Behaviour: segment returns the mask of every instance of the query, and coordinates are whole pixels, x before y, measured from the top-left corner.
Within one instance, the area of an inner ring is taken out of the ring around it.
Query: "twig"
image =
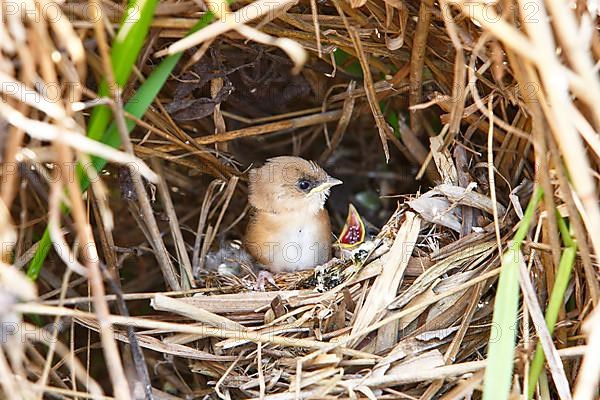
[[[160,265],[166,284],[173,290],[181,290],[181,286],[179,282],[173,265],[160,233],[148,196],[140,175],[137,169],[130,167],[129,169],[131,177],[137,196],[138,203],[146,226],[151,239],[151,244],[154,250],[155,256]],[[126,127],[120,95],[117,90],[114,94],[115,100],[113,110],[117,127],[119,131],[123,145],[127,153],[133,154],[133,147]]]
[[[162,172],[162,167],[160,163],[157,159],[152,159],[152,165],[159,177],[159,180],[157,184],[159,195],[166,211],[168,218],[174,243],[177,250],[180,265],[181,287],[184,290],[189,289],[191,287],[196,287],[193,276],[192,267],[178,220],[169,191],[167,183]]]
[[[411,107],[420,103],[422,96],[422,81],[424,64],[427,47],[427,39],[429,34],[433,3],[433,0],[423,0],[420,4],[418,20],[414,34],[411,54],[410,71],[410,80],[409,103]],[[419,119],[420,115],[417,110],[411,109],[410,114],[410,126],[413,132],[419,134],[421,129],[422,124]]]
[[[493,106],[492,108],[493,101],[493,97],[491,94],[488,102],[489,120],[489,128],[487,146],[488,179],[490,186],[490,194],[493,206],[492,208],[494,220],[494,225],[498,250],[501,256],[503,253],[501,239],[497,201],[495,181],[495,171],[493,155],[493,141],[494,121]]]

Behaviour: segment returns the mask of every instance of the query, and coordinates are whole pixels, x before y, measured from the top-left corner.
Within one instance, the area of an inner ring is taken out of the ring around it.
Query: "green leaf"
[[[136,60],[147,36],[153,17],[155,9],[157,4],[157,0],[131,0],[128,5],[127,9],[119,30],[111,47],[111,60],[115,82],[122,89],[128,80]],[[88,131],[87,136],[96,140],[101,141],[105,131],[112,117],[112,113],[109,106],[103,105],[95,107],[88,123]],[[103,97],[110,95],[107,81],[104,81],[99,85],[98,94]]]
[[[577,246],[570,233],[562,217],[558,215],[557,220],[564,243],[566,247],[561,256],[555,280],[546,310],[545,321],[550,334],[553,333],[570,279],[577,253]],[[530,368],[529,377],[528,398],[532,399],[535,392],[536,385],[539,377],[544,367],[545,357],[541,344],[538,342]]]
[[[346,73],[355,77],[362,78],[363,76],[363,72],[359,61],[354,57],[343,50],[338,48],[334,52],[334,58],[339,69],[343,70]]]
[[[507,399],[511,387],[518,317],[519,295],[519,263],[521,255],[521,245],[527,234],[537,206],[542,197],[543,192],[539,187],[530,201],[523,218],[508,250],[503,254],[501,269],[494,306],[494,311],[492,323],[492,329],[488,346],[488,363],[484,377],[484,383],[483,400]]]

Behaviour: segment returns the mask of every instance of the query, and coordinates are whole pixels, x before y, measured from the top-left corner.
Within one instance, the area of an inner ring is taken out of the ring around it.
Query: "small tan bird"
[[[263,167],[252,169],[249,173],[249,202],[252,207],[252,212],[244,240],[244,244],[249,253],[267,270],[260,272],[258,286],[263,288],[265,279],[272,280],[270,273],[287,272],[308,269],[327,262],[331,255],[332,234],[328,212],[323,208],[331,187],[341,184],[340,180],[331,177],[315,163],[298,157],[282,156],[269,159]]]

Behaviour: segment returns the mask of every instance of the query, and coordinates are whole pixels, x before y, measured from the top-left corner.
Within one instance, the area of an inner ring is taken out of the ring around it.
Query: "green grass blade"
[[[509,248],[503,255],[502,264],[495,301],[492,326],[497,329],[497,335],[491,335],[488,347],[488,363],[484,377],[483,400],[490,400],[507,399],[510,391],[513,370],[516,335],[516,327],[518,319],[519,293],[519,259],[521,252],[521,246],[529,229],[537,205],[542,197],[543,192],[539,187],[531,199],[517,231]]]
[[[333,52],[337,67],[342,70],[348,74],[358,78],[363,78],[363,73],[362,68],[358,59],[343,50],[338,48]]]
[[[118,86],[122,88],[128,80],[135,62],[144,43],[149,30],[157,3],[157,0],[131,0],[129,4],[119,30],[111,47],[111,60],[115,81]],[[95,107],[88,123],[88,131],[87,136],[101,142],[105,131],[112,117],[112,113],[109,106],[103,105]],[[109,90],[107,82],[103,81],[99,86],[98,92],[99,96],[109,96]]]
[[[576,257],[577,251],[577,247],[576,243],[572,238],[564,221],[559,215],[557,220],[566,247],[561,256],[553,288],[547,306],[545,320],[550,334],[553,333],[569,282]],[[540,343],[538,342],[530,368],[529,377],[528,398],[532,399],[535,392],[535,388],[539,377],[543,369],[545,360],[545,355]]]
[[[35,281],[39,276],[42,266],[46,258],[51,246],[51,239],[49,230],[46,226],[46,228],[41,239],[40,239],[38,247],[28,267],[27,272],[27,276],[31,279]]]

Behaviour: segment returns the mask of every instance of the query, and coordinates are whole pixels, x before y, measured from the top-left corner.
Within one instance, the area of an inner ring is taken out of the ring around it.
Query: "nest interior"
[[[600,88],[594,66],[600,53],[595,14],[579,1],[567,10],[537,2],[533,15],[525,3],[503,2],[341,0],[260,2],[163,1],[149,14],[149,29],[138,46],[127,47],[127,22],[136,27],[146,14],[144,2],[30,1],[6,10],[0,33],[2,52],[2,166],[0,232],[3,238],[1,286],[3,322],[16,323],[27,336],[11,333],[0,350],[1,386],[10,398],[195,398],[371,398],[442,399],[481,398],[491,343],[511,334],[498,318],[500,302],[514,308],[514,345],[505,395],[486,393],[489,399],[530,393],[540,399],[568,398],[575,387],[583,400],[598,382],[577,378],[596,370],[581,357],[595,350],[587,341],[600,323],[583,323],[594,312],[600,292],[597,260],[600,220],[596,193]],[[277,274],[265,292],[252,289],[257,271],[245,263],[233,275],[211,265],[210,257],[237,245],[248,217],[247,170],[270,157],[286,154],[314,160],[345,184],[334,189],[327,203],[335,233],[342,231],[350,204],[354,204],[367,230],[366,238],[316,270]],[[508,268],[521,279],[511,297],[501,290],[498,277]],[[202,41],[188,31],[210,15],[222,20],[200,29]],[[165,70],[165,56],[179,44],[184,55]],[[165,80],[151,96],[145,90],[163,68]],[[549,363],[536,361],[539,336]],[[131,70],[123,73],[117,68],[130,58]],[[116,137],[106,134],[112,121]]]

